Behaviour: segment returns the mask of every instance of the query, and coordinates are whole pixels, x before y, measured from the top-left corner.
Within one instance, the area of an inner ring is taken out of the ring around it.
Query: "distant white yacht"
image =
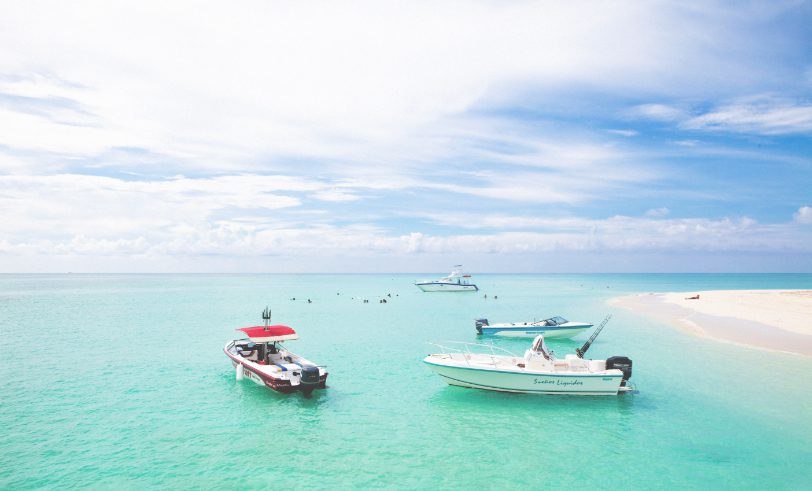
[[[420,280],[414,284],[424,292],[455,292],[478,291],[478,287],[470,281],[471,275],[463,274],[461,269],[463,265],[455,265],[454,270],[446,277],[435,280]]]

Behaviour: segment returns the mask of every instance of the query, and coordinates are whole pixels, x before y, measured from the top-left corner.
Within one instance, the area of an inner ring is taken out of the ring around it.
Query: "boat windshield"
[[[469,284],[468,280],[463,278],[464,277],[456,276],[448,276],[436,281],[436,282],[440,283],[463,284]]]
[[[556,316],[554,317],[546,320],[547,325],[559,325],[567,323],[568,321],[564,318],[560,316]]]

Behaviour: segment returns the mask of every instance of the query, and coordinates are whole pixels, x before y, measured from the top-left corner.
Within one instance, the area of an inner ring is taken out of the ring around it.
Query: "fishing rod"
[[[602,322],[599,326],[581,348],[576,348],[576,353],[579,358],[582,358],[589,348],[591,344],[596,338],[601,331],[611,318],[613,314],[609,314]]]

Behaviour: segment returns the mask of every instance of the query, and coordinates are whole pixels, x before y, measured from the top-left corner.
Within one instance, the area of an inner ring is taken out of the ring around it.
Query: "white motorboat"
[[[471,275],[463,274],[461,270],[462,265],[456,265],[454,270],[446,277],[434,280],[420,280],[414,284],[424,292],[472,292],[478,291],[476,284],[471,283]]]
[[[298,335],[292,328],[282,325],[270,325],[270,310],[266,309],[263,313],[265,325],[236,329],[246,334],[247,338],[230,341],[223,349],[235,368],[237,381],[247,378],[258,384],[263,385],[276,391],[286,393],[300,391],[307,395],[317,388],[326,388],[327,370],[302,357],[283,348],[281,342],[298,339]]]
[[[551,318],[538,321],[519,323],[503,323],[489,324],[487,319],[477,319],[475,322],[476,334],[509,337],[522,337],[533,338],[540,334],[549,339],[554,338],[566,339],[571,338],[592,327],[593,324],[581,322],[570,321],[560,316],[556,316]]]
[[[538,335],[530,348],[522,357],[496,347],[471,343],[457,343],[464,348],[443,348],[443,352],[428,355],[423,361],[450,385],[496,391],[521,393],[591,395],[612,395],[633,390],[628,381],[632,373],[632,362],[628,357],[616,356],[603,360],[586,360],[574,354],[568,354],[562,359],[557,359],[554,354],[546,348],[543,335]],[[474,346],[490,348],[490,352],[478,353],[470,350]]]

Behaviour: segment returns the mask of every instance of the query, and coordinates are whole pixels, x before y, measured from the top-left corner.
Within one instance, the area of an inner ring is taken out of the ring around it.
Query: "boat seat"
[[[297,370],[301,368],[299,365],[291,363],[276,363],[275,365],[278,367],[283,371],[290,371]]]
[[[290,371],[299,370],[301,367],[299,365],[292,363],[285,363],[281,365],[283,366],[285,370]]]
[[[568,354],[564,360],[569,363],[570,367],[574,370],[586,370],[588,366],[588,361],[577,357],[573,355]]]

